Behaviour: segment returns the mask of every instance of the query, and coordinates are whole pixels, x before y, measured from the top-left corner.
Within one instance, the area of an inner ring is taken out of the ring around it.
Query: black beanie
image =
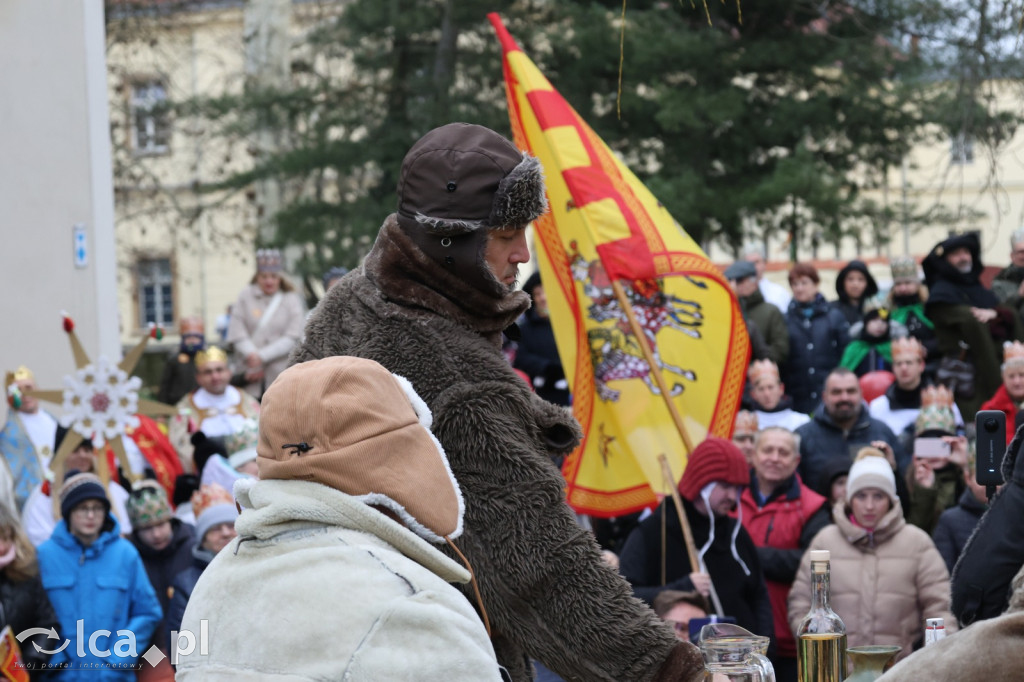
[[[101,480],[94,474],[73,469],[67,472],[64,482],[60,490],[60,506],[62,519],[68,520],[73,509],[83,502],[92,499],[100,500],[105,507],[104,516],[109,514],[111,506]]]

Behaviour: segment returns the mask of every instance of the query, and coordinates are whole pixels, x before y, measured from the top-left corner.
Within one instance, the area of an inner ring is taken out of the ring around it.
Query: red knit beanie
[[[710,436],[698,445],[689,456],[687,464],[679,484],[679,493],[691,502],[698,498],[702,489],[710,482],[722,482],[734,485],[748,485],[750,481],[749,467],[741,450],[730,440]]]

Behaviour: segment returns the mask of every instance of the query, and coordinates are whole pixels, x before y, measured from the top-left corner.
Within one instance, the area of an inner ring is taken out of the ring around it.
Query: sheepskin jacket
[[[500,672],[487,633],[469,602],[449,582],[468,582],[468,572],[413,533],[362,502],[314,481],[243,481],[234,489],[243,511],[235,523],[238,536],[210,564],[195,587],[181,625],[198,639],[205,619],[210,650],[204,656],[199,647],[179,659],[176,679],[182,682],[231,679],[270,680],[501,680]]]
[[[898,644],[902,649],[896,660],[909,656],[917,640],[923,640],[925,618],[942,617],[948,633],[956,631],[955,620],[950,610],[949,574],[942,559],[929,536],[922,530],[905,522],[901,506],[897,501],[872,532],[853,523],[844,504],[840,501],[833,509],[833,524],[826,527],[815,536],[803,558],[788,600],[790,628],[794,633],[809,609],[811,599],[810,550],[829,550],[831,554],[830,605],[845,623],[849,646]]]
[[[976,623],[906,658],[881,677],[877,682],[917,682],[927,680],[933,682],[979,680],[986,682],[1020,682],[1024,668],[1024,569],[1013,579],[1010,605],[1006,612],[995,618]]]
[[[244,359],[251,353],[258,353],[264,365],[264,375],[261,381],[247,385],[243,388],[255,398],[259,398],[265,390],[288,365],[288,355],[300,337],[306,313],[305,303],[298,292],[281,292],[282,298],[271,319],[260,326],[261,317],[270,306],[273,297],[265,295],[257,284],[249,284],[240,293],[232,308],[227,339],[233,346],[239,366],[244,366]]]
[[[635,597],[627,583],[602,561],[593,535],[579,527],[563,496],[564,480],[551,462],[552,457],[570,452],[581,438],[579,427],[569,411],[539,399],[515,373],[500,350],[500,333],[522,313],[530,299],[522,292],[495,294],[467,286],[454,274],[427,258],[400,229],[392,215],[384,224],[362,270],[351,272],[330,290],[309,318],[304,340],[291,357],[295,363],[336,355],[352,355],[376,360],[392,372],[406,377],[433,412],[433,431],[445,449],[466,501],[464,534],[457,542],[475,571],[492,628],[492,639],[499,661],[516,681],[532,679],[532,657],[567,680],[612,681],[652,680],[677,643],[673,631]],[[703,666],[696,654],[691,662],[695,678]]]

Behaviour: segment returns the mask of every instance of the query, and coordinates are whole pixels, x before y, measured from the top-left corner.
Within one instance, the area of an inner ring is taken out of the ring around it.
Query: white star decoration
[[[61,420],[62,425],[71,428],[85,438],[92,438],[96,448],[100,448],[108,441],[116,438],[130,429],[138,427],[139,421],[135,415],[138,410],[138,392],[142,384],[138,377],[130,376],[118,366],[110,364],[102,355],[95,363],[91,363],[64,377],[63,405],[64,415]]]

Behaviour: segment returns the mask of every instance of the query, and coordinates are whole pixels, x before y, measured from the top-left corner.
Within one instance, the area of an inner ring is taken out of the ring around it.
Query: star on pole
[[[74,321],[62,310],[63,329],[67,333],[76,367],[75,371],[64,376],[64,390],[34,390],[29,393],[38,399],[61,405],[65,413],[59,421],[68,431],[50,464],[50,471],[62,471],[68,455],[75,450],[84,439],[90,438],[98,451],[107,443],[115,454],[125,473],[133,482],[141,477],[131,467],[122,439],[128,430],[138,427],[139,421],[136,415],[140,413],[150,417],[177,414],[174,407],[160,402],[139,398],[140,379],[131,375],[142,356],[150,338],[161,339],[163,334],[160,328],[152,323],[148,334],[115,366],[102,355],[94,362],[89,358],[76,334]],[[97,456],[98,476],[106,483],[111,479],[106,457]],[[51,494],[56,506],[58,496]]]

